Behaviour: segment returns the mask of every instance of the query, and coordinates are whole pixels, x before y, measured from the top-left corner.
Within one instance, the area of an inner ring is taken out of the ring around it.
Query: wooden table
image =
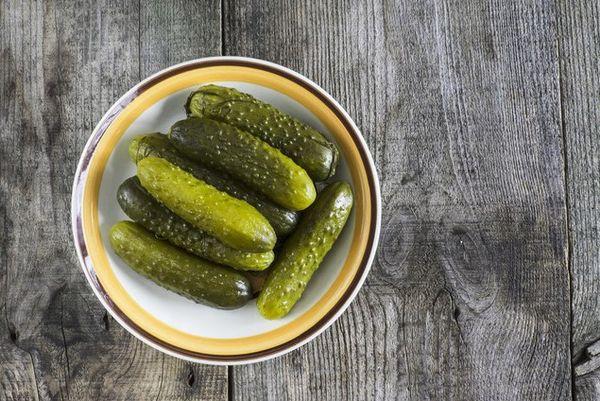
[[[600,336],[600,3],[596,0],[432,0],[248,1],[37,1],[0,0],[0,400],[568,400],[600,400]],[[137,341],[108,316],[87,285],[73,250],[69,221],[71,185],[78,157],[96,122],[117,98],[141,79],[169,65],[194,58],[220,54],[250,56],[277,62],[309,76],[339,100],[361,127],[378,167],[383,193],[383,224],[379,250],[370,277],[349,310],[319,338],[297,351],[266,363],[230,368],[193,365],[164,355]]]

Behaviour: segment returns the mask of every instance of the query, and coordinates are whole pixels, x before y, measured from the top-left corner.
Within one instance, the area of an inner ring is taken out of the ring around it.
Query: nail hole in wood
[[[107,312],[105,312],[103,318],[104,327],[107,332],[109,329],[109,317]]]
[[[453,235],[463,235],[467,233],[467,232],[466,228],[460,226],[457,226],[453,227],[451,232],[452,232]]]
[[[17,341],[19,336],[18,333],[15,328],[10,322],[8,326],[9,334],[10,338],[13,343]]]
[[[194,372],[192,368],[190,368],[187,379],[187,383],[189,387],[193,387],[195,380],[195,376]]]

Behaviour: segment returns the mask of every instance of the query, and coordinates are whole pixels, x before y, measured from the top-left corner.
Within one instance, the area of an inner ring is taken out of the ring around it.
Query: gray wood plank
[[[361,126],[377,164],[382,184],[384,211],[381,244],[372,273],[356,301],[337,323],[312,343],[278,360],[233,369],[234,398],[247,400],[378,399],[417,400],[563,400],[571,398],[569,276],[566,261],[567,240],[558,76],[556,5],[547,1],[514,2],[342,0],[326,2],[225,1],[224,50],[229,54],[254,56],[281,63],[309,76],[335,96]]]
[[[212,0],[193,1],[178,0],[166,2],[146,1],[142,2],[141,17],[141,53],[140,57],[141,75],[145,77],[174,64],[202,57],[221,55],[221,7],[219,3]]]
[[[141,28],[157,24],[177,30],[183,29],[182,19],[199,10],[182,2],[172,9],[182,14],[164,14],[153,5],[139,7],[139,1],[97,1],[0,2],[0,203],[0,314],[0,400],[71,400],[105,399],[115,400],[180,399],[221,400],[227,398],[227,370],[184,363],[153,350],[132,337],[108,316],[89,288],[77,262],[70,234],[70,194],[73,175],[79,155],[91,131],[106,109],[125,91],[151,70],[189,56],[177,40],[179,31],[166,39],[144,29],[142,44],[139,39]],[[218,52],[221,44],[211,32],[220,30],[219,6],[204,2],[204,27],[193,31],[205,50]],[[149,63],[149,53],[140,54],[140,49],[153,51],[158,61]],[[174,43],[162,43],[160,48],[153,44],[157,41]]]
[[[574,392],[574,399],[578,401],[595,401],[599,399],[600,387],[600,370],[596,369],[596,370],[584,376],[577,377],[575,381]]]
[[[220,55],[221,49],[221,8],[219,3],[211,0],[193,1],[178,0],[166,2],[145,1],[141,2],[140,35],[140,78],[144,78],[174,64],[201,57]],[[216,367],[185,362],[163,355],[164,362],[168,364],[171,374],[165,377],[168,381],[163,380],[163,388],[158,399],[187,400],[227,400],[227,367]]]
[[[564,134],[565,138],[567,170],[567,190],[571,252],[570,261],[572,280],[572,340],[576,375],[575,392],[577,400],[600,400],[600,359],[593,345],[584,352],[589,345],[596,341],[596,348],[600,342],[600,250],[599,246],[600,218],[600,161],[597,156],[600,150],[600,3],[593,1],[579,1],[561,0],[559,4],[559,45]]]

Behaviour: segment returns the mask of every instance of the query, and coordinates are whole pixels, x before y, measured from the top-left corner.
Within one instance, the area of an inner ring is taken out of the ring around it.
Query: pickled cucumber
[[[352,208],[353,198],[350,186],[344,182],[336,182],[326,187],[319,195],[311,208],[307,210],[301,219],[296,230],[283,245],[257,301],[257,307],[262,316],[268,319],[276,319],[286,316],[300,298],[313,274],[319,266],[323,259],[334,243],[344,226]]]
[[[151,134],[135,137],[130,143],[129,154],[134,163],[148,156],[160,157],[165,159],[219,190],[227,193],[232,196],[247,202],[257,209],[270,223],[278,237],[286,236],[295,228],[299,216],[298,212],[291,211],[277,205],[264,196],[253,191],[246,186],[233,180],[225,174],[214,171],[198,163],[192,161],[180,155],[170,143],[165,135],[157,134]]]
[[[290,159],[274,148],[250,134],[227,124],[206,118],[191,117],[177,122],[171,127],[169,138],[178,151],[190,158],[218,171],[225,171],[233,177],[243,182],[255,190],[260,192],[281,206],[296,211],[305,209],[314,201],[316,194],[314,185],[307,173]]]
[[[194,227],[179,217],[157,201],[142,187],[137,177],[131,177],[122,183],[117,190],[117,200],[123,211],[133,220],[147,230],[192,253],[217,263],[223,264],[239,270],[253,270],[258,271],[266,269],[273,262],[274,255],[272,251],[257,253],[241,251],[228,247],[207,233]]]
[[[230,124],[250,133],[278,149],[307,171],[311,178],[317,181],[322,181],[334,175],[338,161],[339,153],[335,145],[324,137],[321,133],[270,105],[235,89],[213,85],[206,85],[190,95],[186,104],[186,110],[189,116],[204,116]]]
[[[143,187],[155,198],[176,214],[195,227],[207,232],[225,244],[235,249],[251,252],[266,252],[272,250],[276,242],[276,235],[266,218],[246,202],[232,197],[208,184],[200,180],[164,159],[153,157],[148,157],[139,161],[137,165],[137,174]]]
[[[132,222],[122,221],[113,226],[110,231],[110,242],[116,254],[135,271],[163,287],[197,302],[225,309],[232,309],[242,307],[252,296],[252,290],[249,281],[239,273],[234,271],[188,254],[164,241],[156,239],[154,235]]]

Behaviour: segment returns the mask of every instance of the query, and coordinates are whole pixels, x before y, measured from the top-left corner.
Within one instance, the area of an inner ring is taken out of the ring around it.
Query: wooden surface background
[[[570,400],[600,400],[600,141],[600,3],[596,0],[438,0],[234,1],[0,0],[0,400]],[[274,61],[308,76],[330,92],[353,116],[366,138],[379,171],[383,197],[382,237],[371,275],[349,310],[324,334],[299,350],[269,362],[230,368],[195,365],[166,356],[137,341],[108,316],[91,291],[78,265],[70,233],[70,191],[77,160],[96,122],[116,99],[139,80],[169,65],[194,58],[219,54],[249,56]]]

